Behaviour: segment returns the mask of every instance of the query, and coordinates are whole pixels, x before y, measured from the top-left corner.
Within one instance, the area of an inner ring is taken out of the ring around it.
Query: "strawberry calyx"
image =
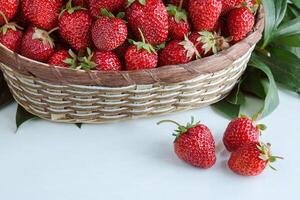
[[[173,16],[176,22],[177,23],[178,23],[182,20],[185,20],[183,21],[187,22],[187,14],[185,10],[180,8],[181,7],[174,6],[176,5],[169,4],[166,9],[167,9],[168,14],[171,16]]]
[[[34,40],[38,40],[43,41],[41,42],[45,45],[49,44],[52,47],[50,48],[54,48],[55,44],[54,46],[54,42],[53,40],[50,36],[50,34],[59,29],[57,28],[59,27],[57,27],[53,29],[48,32],[44,30],[40,29],[36,27],[34,27],[34,32],[32,36],[33,41]]]
[[[3,35],[7,33],[6,32],[10,29],[15,30],[13,31],[17,31],[17,29],[21,30],[25,30],[23,28],[19,26],[14,22],[8,22],[7,18],[3,12],[1,11],[0,10],[0,15],[4,20],[5,24],[1,27],[0,28],[0,33],[3,33]]]
[[[265,161],[266,161],[270,168],[276,171],[276,169],[270,164],[276,162],[278,158],[279,159],[283,159],[283,157],[275,156],[272,155],[271,150],[271,144],[269,143],[265,144],[261,142],[261,143],[258,144],[257,147],[260,151],[261,153],[259,156],[259,158]]]
[[[202,47],[204,50],[204,54],[206,54],[211,51],[215,54],[221,51],[230,47],[229,43],[230,39],[228,37],[227,39],[219,35],[215,32],[214,33],[207,31],[201,31],[203,32],[199,32],[200,37],[196,40],[204,45]]]
[[[106,17],[113,18],[117,18],[121,19],[125,22],[123,19],[125,16],[125,12],[119,12],[116,16],[111,12],[104,8],[102,8],[101,11],[101,15]]]
[[[267,126],[263,124],[256,124],[256,121],[260,119],[261,118],[261,114],[259,113],[258,113],[256,114],[251,118],[246,115],[242,114],[241,113],[240,118],[243,118],[252,120],[252,123],[255,128],[256,126],[256,128],[259,132],[260,135],[263,133],[261,132],[267,129]]]
[[[138,51],[142,49],[146,50],[148,53],[152,53],[157,54],[156,50],[154,48],[151,44],[147,43],[146,44],[145,38],[140,28],[137,30],[139,30],[142,40],[143,41],[139,41],[137,42],[131,39],[127,40],[130,41],[128,42],[136,46]]]
[[[178,123],[178,122],[171,120],[163,120],[157,123],[157,125],[159,125],[163,123],[172,123],[176,125],[177,125],[177,129],[175,131],[172,135],[176,137],[175,138],[174,142],[176,142],[176,141],[181,135],[186,133],[188,130],[197,126],[200,124],[200,121],[196,122],[194,121],[194,117],[191,117],[191,122],[188,122],[185,126]]]
[[[138,1],[141,5],[145,6],[146,4],[146,0],[128,0],[127,7],[131,6],[135,1]]]
[[[63,62],[69,65],[70,68],[75,69],[77,68],[77,55],[70,49],[69,48],[68,52],[70,56],[70,57],[64,60]]]
[[[72,0],[69,0],[66,5],[62,10],[60,14],[59,15],[60,18],[61,16],[64,12],[69,12],[67,13],[72,14],[76,11],[81,10],[87,10],[87,9],[81,6],[77,6],[73,7],[72,2]]]
[[[185,34],[184,39],[182,42],[178,43],[183,46],[186,51],[186,54],[187,58],[192,59],[196,54],[196,59],[200,59],[201,57],[201,56],[198,51],[196,47],[193,42],[190,41],[186,35]]]
[[[79,62],[80,60],[80,65],[74,69],[78,69],[89,70],[93,69],[98,65],[92,60],[94,55],[94,54],[90,48],[87,48],[87,56],[81,57],[78,58]]]

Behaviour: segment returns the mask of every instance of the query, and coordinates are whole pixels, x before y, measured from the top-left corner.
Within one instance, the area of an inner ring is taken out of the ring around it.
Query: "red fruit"
[[[255,21],[255,17],[253,13],[251,12],[249,8],[245,7],[239,7],[241,8],[237,8],[230,11],[227,18],[227,23],[228,31],[231,37],[233,42],[237,42],[245,38],[247,35],[252,29],[254,25]]]
[[[141,29],[144,35],[146,42],[152,45],[158,45],[166,41],[168,37],[168,14],[164,5],[161,0],[145,0],[145,5],[140,4],[141,0],[135,0],[126,11],[127,19],[128,19],[128,23],[135,36],[140,40],[141,40],[139,29]]]
[[[20,27],[14,23],[8,23],[8,22],[5,16],[3,16],[6,24],[1,27],[0,30],[0,43],[1,43],[9,49],[17,53],[18,52],[19,52],[21,42],[23,34],[24,33],[20,30],[18,30],[22,28]]]
[[[21,46],[21,54],[26,57],[34,60],[43,62],[47,62],[48,60],[54,52],[53,47],[54,49],[54,44],[52,40],[49,35],[49,33],[43,30],[39,29],[35,27],[30,27],[23,36]]]
[[[106,9],[110,11],[111,12],[116,12],[120,10],[126,4],[124,3],[128,0],[89,0],[89,9],[92,16],[95,17],[99,16],[101,13],[101,9]]]
[[[14,17],[17,12],[18,8],[18,0],[0,0],[0,12],[3,13],[0,16],[0,26],[4,24],[5,22],[4,17],[2,15],[4,15],[7,19],[9,22]]]
[[[171,122],[177,124],[178,128],[173,135],[177,137],[174,142],[174,146],[175,152],[179,158],[191,165],[202,168],[206,169],[212,167],[216,161],[216,157],[215,142],[211,132],[208,127],[202,124],[198,124],[200,122],[194,123],[193,117],[192,122],[187,124],[185,127],[181,125],[176,122],[169,120],[164,120],[158,123],[159,124],[165,122]]]
[[[216,53],[229,47],[229,45],[226,39],[221,36],[217,35],[219,34],[209,32],[207,31],[204,31],[200,32],[194,32],[189,36],[189,40],[194,44],[197,49],[197,50],[202,57],[211,55],[212,54],[216,54]]]
[[[145,42],[145,39],[143,34],[141,30],[139,29],[142,38],[142,42],[138,42],[132,41],[134,43],[127,50],[125,54],[126,69],[129,70],[149,69],[154,68],[157,66],[158,60],[157,54],[155,50],[152,45]]]
[[[186,38],[185,39],[184,41],[174,40],[168,43],[164,49],[160,52],[159,57],[159,65],[161,66],[170,65],[174,65],[187,63],[199,56],[199,54],[196,48],[193,43]]]
[[[247,4],[247,6],[251,7],[255,5],[255,0],[221,0],[222,2],[222,12],[223,16],[225,14],[229,11],[237,7],[242,5],[245,1]]]
[[[110,13],[107,10],[103,9],[103,14],[107,12],[108,16],[103,16],[98,19],[92,26],[91,32],[93,41],[95,45],[99,50],[104,51],[111,51],[113,50],[122,44],[126,40],[128,32],[127,31],[127,27],[124,21],[118,18],[116,18]]]
[[[24,16],[32,25],[45,30],[50,30],[58,26],[58,16],[63,3],[63,0],[22,0],[21,3],[22,12]]]
[[[124,43],[113,51],[118,57],[120,60],[123,60],[126,52],[130,45],[128,41],[125,41]]]
[[[195,30],[198,31],[213,31],[216,24],[220,16],[222,7],[222,4],[220,0],[190,0],[189,5],[189,15]]]
[[[76,9],[72,8],[72,6],[70,2],[67,5],[65,10],[61,15],[59,19],[59,32],[61,36],[65,41],[69,43],[72,48],[78,51],[80,50],[84,50],[88,47],[89,47],[91,42],[90,29],[92,22],[92,20],[88,12],[85,10]]]
[[[223,138],[223,142],[227,150],[231,152],[235,151],[239,148],[247,144],[259,141],[259,137],[260,133],[261,130],[265,130],[266,128],[265,126],[261,124],[259,125],[255,125],[255,120],[249,118],[245,116],[242,116],[242,117],[232,120],[229,124],[224,134]]]
[[[232,153],[228,162],[228,165],[231,170],[236,173],[240,175],[247,176],[255,176],[261,174],[267,165],[276,161],[276,159],[282,159],[281,157],[273,156],[271,155],[270,148],[270,144],[264,145],[266,144],[260,143],[250,143],[240,148],[236,151]],[[274,169],[271,165],[270,168]]]
[[[52,65],[57,66],[68,68],[70,67],[72,68],[76,68],[77,61],[77,57],[76,56],[72,50],[66,51],[68,50],[60,50],[56,52],[49,58],[48,64]]]
[[[99,51],[95,52],[92,59],[96,64],[96,69],[100,71],[119,71],[122,69],[122,65],[119,59],[114,53],[109,51],[107,52],[102,52]]]
[[[169,5],[167,8],[167,10],[169,14],[168,20],[169,26],[169,36],[174,39],[179,40],[183,40],[185,35],[187,35],[188,34],[190,30],[190,26],[187,20],[187,15],[185,11],[180,8],[177,8],[177,7],[173,5]]]

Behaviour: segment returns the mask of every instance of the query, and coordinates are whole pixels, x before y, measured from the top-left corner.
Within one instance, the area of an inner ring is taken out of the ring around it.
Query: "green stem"
[[[1,10],[0,13],[0,14],[3,18],[5,22],[5,24],[8,24],[8,21],[5,15]]]
[[[145,40],[144,36],[140,28],[138,28],[139,31],[142,38],[142,42],[145,43],[146,43]]]
[[[59,27],[55,27],[57,28],[54,28],[48,32],[49,35],[59,29]]]
[[[180,124],[172,120],[163,120],[157,123],[157,125],[159,125],[163,123],[172,123],[178,126],[178,127],[182,126]]]
[[[178,10],[181,11],[182,10],[183,2],[185,0],[180,0],[179,7],[178,5]]]

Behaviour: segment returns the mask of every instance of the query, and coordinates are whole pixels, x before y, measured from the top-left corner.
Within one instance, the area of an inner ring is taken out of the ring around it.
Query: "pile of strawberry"
[[[258,6],[255,0],[146,0],[19,0],[0,0],[0,42],[13,51],[31,59],[57,66],[89,70],[126,70],[149,69],[161,66],[187,63],[193,60],[212,55],[245,38],[251,31],[255,22],[255,11]]]
[[[261,174],[267,165],[274,169],[270,164],[276,161],[276,159],[282,159],[281,157],[273,156],[270,149],[271,145],[269,143],[265,144],[261,142],[259,138],[261,131],[266,129],[265,125],[261,124],[256,125],[257,115],[252,119],[243,115],[242,116],[231,121],[225,131],[223,138],[223,143],[228,151],[231,153],[228,163],[228,167],[234,172],[240,175],[247,176],[255,176]],[[216,151],[215,142],[212,133],[208,127],[198,122],[194,124],[194,120],[192,117],[192,122],[187,124],[186,126],[181,125],[171,120],[163,120],[157,124],[168,122],[175,123],[178,127],[174,134],[173,134],[176,138],[174,142],[174,146],[175,152],[180,159],[196,167],[203,168],[211,168],[216,162]]]

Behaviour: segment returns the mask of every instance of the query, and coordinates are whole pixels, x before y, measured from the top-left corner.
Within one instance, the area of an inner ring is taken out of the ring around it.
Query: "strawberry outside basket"
[[[242,41],[215,55],[185,64],[170,66],[166,66],[154,69],[134,71],[108,72],[74,70],[51,66],[26,58],[11,51],[0,44],[0,67],[11,91],[16,101],[29,112],[44,119],[58,122],[77,123],[104,123],[144,117],[148,117],[208,106],[221,100],[231,91],[244,71],[257,42],[261,39],[264,26],[264,12],[262,6],[258,12],[255,26],[252,32]]]

